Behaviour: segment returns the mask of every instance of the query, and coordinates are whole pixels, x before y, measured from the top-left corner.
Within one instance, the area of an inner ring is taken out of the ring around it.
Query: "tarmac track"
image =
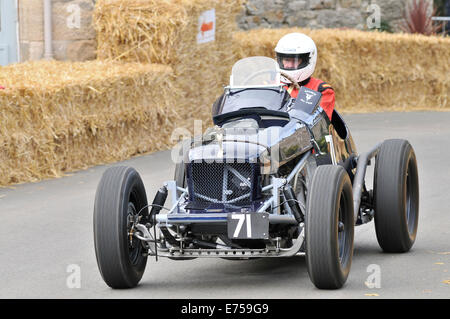
[[[199,259],[188,261],[174,261],[162,258],[157,262],[151,257],[148,262],[146,272],[139,287],[129,290],[113,290],[105,285],[98,270],[94,253],[92,221],[95,190],[106,166],[98,166],[63,178],[16,186],[12,188],[0,189],[0,298],[229,298],[446,298],[450,298],[450,215],[449,211],[450,193],[450,112],[414,112],[406,113],[349,114],[344,116],[351,131],[359,152],[367,151],[378,142],[390,138],[404,138],[410,141],[415,150],[419,166],[420,192],[420,215],[417,239],[411,252],[403,254],[383,254],[377,243],[373,222],[356,228],[354,254],[351,272],[343,289],[332,291],[317,290],[309,280],[304,256],[285,259],[262,259],[243,261],[232,261],[220,259]],[[143,178],[150,202],[162,182],[172,178],[174,168],[170,158],[170,151],[137,157],[115,165],[127,165],[135,167]],[[377,271],[380,288],[370,288],[366,283]],[[79,288],[70,288],[74,274],[79,272],[81,280]],[[373,174],[373,166],[368,169],[368,177]]]

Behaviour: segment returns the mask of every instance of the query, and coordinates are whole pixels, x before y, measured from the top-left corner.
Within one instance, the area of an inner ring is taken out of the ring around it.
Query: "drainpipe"
[[[52,0],[43,0],[44,14],[44,44],[45,48],[44,57],[45,59],[49,60],[53,59],[52,38]]]
[[[17,47],[16,51],[17,57],[17,62],[22,62],[21,51],[20,32],[20,27],[19,29],[20,22],[19,5],[18,0],[15,0],[16,21],[15,24],[16,22],[15,28],[16,26],[16,39]]]

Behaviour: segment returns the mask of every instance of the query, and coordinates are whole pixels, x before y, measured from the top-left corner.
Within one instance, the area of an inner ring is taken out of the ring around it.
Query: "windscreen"
[[[251,57],[242,59],[235,63],[232,69],[232,74],[230,78],[230,87],[233,88],[256,87],[275,87],[281,85],[280,78],[280,70],[278,64],[273,58],[259,56],[257,57]]]
[[[230,112],[237,111],[243,108],[264,108],[270,110],[280,110],[285,101],[284,100],[286,96],[284,91],[278,90],[274,88],[250,88],[248,89],[235,89],[230,91],[225,97],[221,114]]]

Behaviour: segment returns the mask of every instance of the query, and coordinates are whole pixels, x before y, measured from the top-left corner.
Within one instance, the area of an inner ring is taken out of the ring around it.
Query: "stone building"
[[[92,23],[92,14],[95,4],[95,0],[2,0],[0,4],[0,65],[31,60],[38,60],[44,58],[53,58],[59,60],[81,61],[95,59],[96,41],[96,35]]]

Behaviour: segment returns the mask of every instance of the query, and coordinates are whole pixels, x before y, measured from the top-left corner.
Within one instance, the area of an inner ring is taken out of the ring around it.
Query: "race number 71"
[[[233,234],[233,238],[238,238],[245,221],[245,225],[246,223],[247,238],[251,238],[252,237],[251,220],[251,215],[249,214],[234,214],[230,217],[236,220],[237,218],[238,222],[237,225]]]
[[[227,230],[229,238],[236,239],[269,239],[269,213],[229,213],[227,219],[228,221]]]

